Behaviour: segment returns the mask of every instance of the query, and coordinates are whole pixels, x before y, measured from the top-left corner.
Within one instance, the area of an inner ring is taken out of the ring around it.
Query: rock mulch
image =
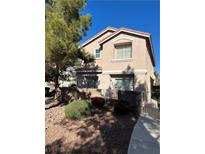
[[[99,110],[92,116],[88,118],[78,121],[69,120],[64,118],[65,117],[64,112],[64,106],[57,106],[47,109],[45,112],[46,120],[45,118],[46,124],[45,128],[46,136],[46,145],[45,149],[47,154],[57,154],[55,153],[69,154],[126,154],[128,149],[130,139],[132,132],[134,126],[137,121],[137,118],[131,114],[123,115],[117,115],[107,110]]]

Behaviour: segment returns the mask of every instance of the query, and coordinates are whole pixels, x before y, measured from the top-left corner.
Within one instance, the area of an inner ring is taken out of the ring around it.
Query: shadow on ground
[[[76,87],[62,87],[64,88],[60,88],[59,93],[59,95],[57,92],[56,96],[57,94],[56,99],[54,96],[50,97],[47,97],[45,101],[45,106],[46,104],[45,110],[47,110],[55,107],[67,105],[70,102],[74,100],[82,99],[86,99],[86,100],[90,99],[90,97],[91,93],[87,92]]]
[[[132,113],[120,115],[107,110],[96,110],[95,115],[84,120],[83,121],[83,125],[77,125],[74,127],[68,122],[64,119],[59,125],[66,127],[67,131],[76,131],[77,137],[81,139],[74,143],[65,142],[65,138],[63,137],[51,143],[46,145],[46,154],[126,154],[128,149],[129,143],[133,128],[137,121],[138,117]]]

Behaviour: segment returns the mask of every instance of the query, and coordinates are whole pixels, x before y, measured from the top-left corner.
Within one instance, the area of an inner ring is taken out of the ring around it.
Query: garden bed
[[[77,121],[65,119],[64,110],[64,106],[56,106],[58,107],[51,108],[46,110],[46,142],[46,153],[53,154],[59,153],[78,154],[85,154],[89,153],[90,154],[94,153],[113,154],[126,154],[128,147],[132,131],[135,124],[138,118],[132,114],[118,115],[111,112],[113,111],[108,109],[104,110],[96,109],[95,113],[93,116]]]

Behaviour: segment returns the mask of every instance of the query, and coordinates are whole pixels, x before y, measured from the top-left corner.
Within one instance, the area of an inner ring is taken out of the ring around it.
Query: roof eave
[[[151,50],[152,59],[151,57],[153,65],[155,67],[156,66],[154,54],[154,49],[153,48],[151,35],[150,34],[149,41],[151,49]]]
[[[106,42],[113,37],[119,34],[119,33],[126,32],[124,33],[129,33],[137,35],[144,37],[148,37],[152,34],[147,33],[143,34],[139,32],[131,32],[127,30],[121,29],[119,31],[114,34],[112,34],[105,39],[100,41],[99,42],[100,45]]]
[[[106,28],[92,37],[85,42],[81,45],[80,44],[80,48],[84,47],[85,46],[93,41],[98,38],[102,35],[109,31],[115,32],[117,29],[117,28],[112,27],[108,27]]]

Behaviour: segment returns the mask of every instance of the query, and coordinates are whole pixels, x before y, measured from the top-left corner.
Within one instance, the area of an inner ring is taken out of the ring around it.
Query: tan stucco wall
[[[98,78],[100,82],[99,81],[99,85],[98,88],[101,89],[108,89],[109,87],[113,88],[113,84],[109,74],[99,74],[98,77],[100,78]]]
[[[150,78],[151,76],[154,80],[154,68],[151,62],[151,60],[147,50],[146,44],[146,40],[142,38],[121,33],[112,39],[103,44],[101,53],[101,57],[100,59],[96,59],[95,64],[101,67],[102,67],[103,73],[98,75],[100,83],[98,87],[100,89],[101,89],[105,90],[109,88],[114,89],[114,79],[110,78],[110,74],[114,73],[114,71],[118,72],[121,71],[125,71],[129,66],[132,71],[139,70],[143,71],[139,73],[135,72],[134,71],[135,77],[134,88],[137,89],[140,85],[144,85],[145,89],[148,93],[148,100],[149,102],[151,98],[150,91]],[[115,60],[113,59],[114,51],[114,45],[119,43],[123,43],[125,42],[132,42],[132,58],[127,60]],[[90,52],[88,53],[94,54],[95,50],[100,47],[98,42],[104,38],[110,35],[112,32],[107,32],[102,36],[84,47],[85,51]],[[105,74],[104,71],[108,71]]]
[[[146,68],[145,63],[145,57],[146,47],[145,40],[140,38],[135,37],[126,35],[125,34],[121,34],[103,44],[103,48],[101,53],[103,58],[96,60],[96,64],[100,65],[103,69],[104,70],[126,70],[127,67],[130,66],[132,70],[133,69],[144,69]],[[132,42],[132,58],[128,60],[114,60],[114,49],[115,51],[114,45],[123,42]]]
[[[152,64],[150,56],[147,50],[146,55],[146,61],[147,73],[146,78],[147,92],[147,98],[148,98],[147,102],[151,103],[151,93],[152,93],[151,88],[152,84],[151,86],[151,79],[150,79],[151,77],[154,81],[155,80],[154,69],[153,65]]]
[[[107,32],[98,38],[96,39],[95,40],[84,47],[82,48],[86,50],[85,51],[89,52],[90,54],[94,54],[96,49],[98,49],[100,46],[98,42],[104,38],[108,36],[114,32],[107,31],[109,32]],[[98,61],[97,59],[96,61]]]
[[[154,70],[154,68],[151,61],[150,55],[148,54],[148,50],[146,53],[146,63],[147,71],[148,75],[152,77],[152,79],[155,79]]]

